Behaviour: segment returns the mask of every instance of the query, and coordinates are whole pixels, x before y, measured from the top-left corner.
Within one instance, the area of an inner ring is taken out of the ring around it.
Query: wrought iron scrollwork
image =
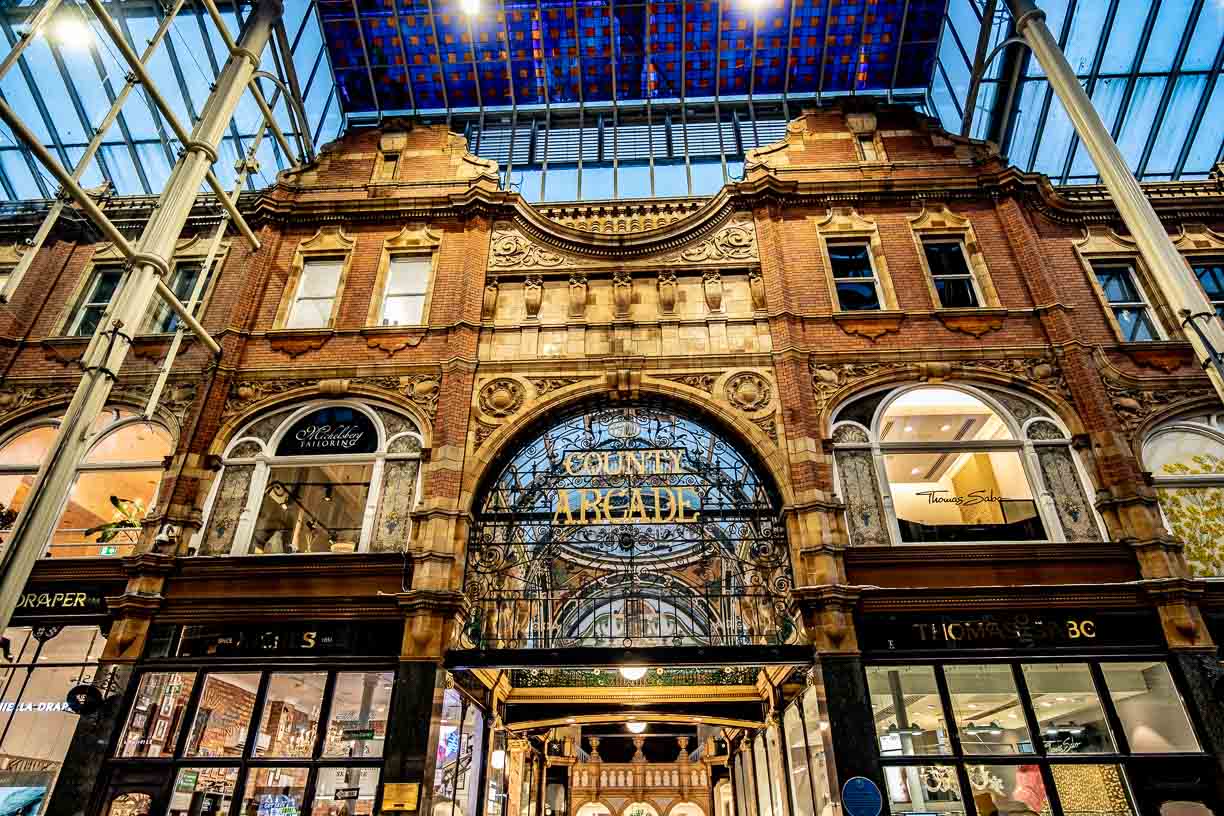
[[[797,632],[789,610],[793,576],[777,498],[742,451],[701,422],[660,406],[641,404],[630,407],[596,408],[563,416],[515,450],[480,497],[468,549],[465,584],[474,612],[466,634],[476,648],[533,648],[764,645],[791,641]]]

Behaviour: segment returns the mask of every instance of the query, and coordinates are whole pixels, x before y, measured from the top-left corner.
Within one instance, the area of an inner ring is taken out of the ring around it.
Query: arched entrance
[[[774,646],[794,641],[797,631],[787,609],[793,578],[777,492],[745,446],[698,413],[670,404],[642,402],[630,405],[588,405],[573,409],[530,431],[503,457],[478,497],[466,562],[465,589],[474,609],[467,633],[474,650],[640,649]]]

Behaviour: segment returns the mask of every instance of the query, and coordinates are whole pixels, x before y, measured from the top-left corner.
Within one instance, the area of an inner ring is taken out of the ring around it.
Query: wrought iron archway
[[[702,419],[659,403],[589,407],[561,414],[513,448],[478,497],[465,568],[465,590],[473,607],[465,645],[481,650],[532,649],[767,646],[792,642],[797,632],[790,610],[792,572],[778,496],[749,455]]]

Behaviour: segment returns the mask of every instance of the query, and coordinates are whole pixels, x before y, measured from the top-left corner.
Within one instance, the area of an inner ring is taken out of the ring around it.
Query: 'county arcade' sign
[[[681,450],[660,448],[614,451],[571,452],[565,455],[562,464],[566,476],[606,483],[597,488],[560,487],[555,490],[552,525],[699,523],[702,493],[699,487],[663,484],[668,480],[684,475]]]

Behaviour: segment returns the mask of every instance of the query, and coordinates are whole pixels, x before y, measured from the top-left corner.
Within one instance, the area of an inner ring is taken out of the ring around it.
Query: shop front
[[[98,812],[115,816],[163,813],[173,816],[204,816],[234,813],[244,816],[364,816],[378,812],[381,776],[394,710],[394,690],[402,624],[392,621],[251,626],[161,624],[152,629],[145,658],[138,668],[126,712],[110,754],[106,798]]]
[[[879,759],[891,814],[1119,814],[1157,813],[1164,801],[1214,802],[1212,759],[1204,753],[1201,728],[1175,662],[1164,649],[1158,620],[1151,611],[1045,610],[1018,610],[932,614],[862,614],[859,626]]]

